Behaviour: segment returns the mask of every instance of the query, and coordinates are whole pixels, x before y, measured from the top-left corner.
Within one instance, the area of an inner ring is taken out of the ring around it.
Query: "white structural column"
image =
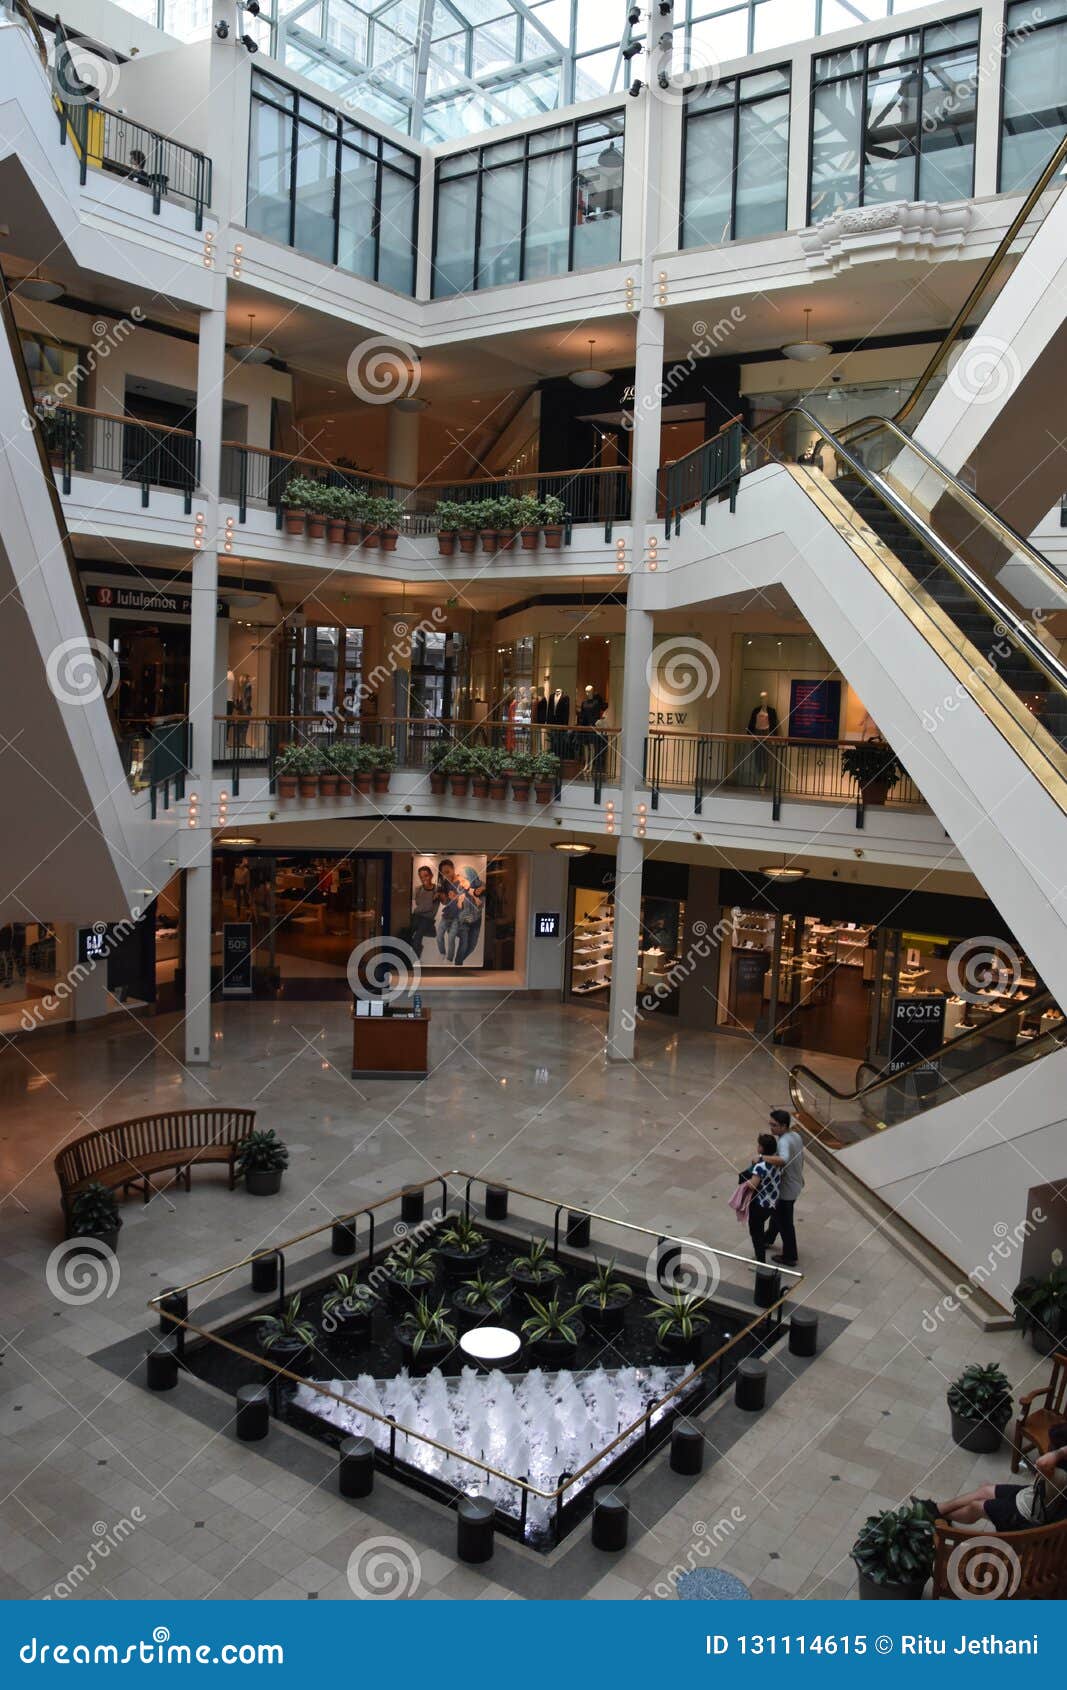
[[[394,403],[388,414],[387,474],[391,481],[414,486],[418,481],[419,457],[419,411],[403,411]]]
[[[203,545],[192,558],[189,682],[189,717],[194,775],[188,790],[198,798],[198,826],[186,837],[185,906],[185,1062],[206,1064],[210,1058],[211,1020],[211,860],[213,811],[213,758],[214,716],[224,708],[224,700],[216,695],[218,618],[219,500],[226,331],[225,307],[220,305],[201,314],[198,363],[197,432],[200,445],[200,488],[194,500],[194,513],[203,515]]]
[[[634,1055],[639,969],[640,917],[644,846],[637,827],[637,807],[643,780],[644,748],[647,735],[654,618],[641,604],[641,591],[649,536],[659,535],[656,501],[660,449],[665,317],[656,302],[656,277],[653,259],[658,243],[657,167],[664,106],[652,85],[644,90],[644,231],[640,302],[636,325],[631,514],[634,551],[627,600],[622,709],[620,719],[621,792],[615,890],[615,913],[607,1054],[610,1061],[630,1061]]]

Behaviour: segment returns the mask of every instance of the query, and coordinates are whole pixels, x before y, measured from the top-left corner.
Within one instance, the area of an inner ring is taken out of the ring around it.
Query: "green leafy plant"
[[[349,778],[356,771],[358,746],[349,740],[338,740],[326,748],[324,754],[327,764],[332,771],[345,778]]]
[[[277,758],[277,772],[288,775],[316,775],[321,772],[325,764],[325,752],[318,747],[299,742],[287,746]]]
[[[392,1279],[400,1286],[409,1288],[421,1281],[434,1279],[436,1272],[436,1261],[431,1251],[420,1252],[395,1252],[388,1262]]]
[[[579,1303],[590,1303],[602,1310],[619,1301],[630,1301],[633,1294],[631,1287],[624,1281],[615,1276],[615,1257],[604,1263],[594,1258],[595,1272],[592,1278],[578,1288],[577,1295]]]
[[[699,1294],[677,1289],[665,1296],[654,1299],[653,1308],[647,1312],[645,1318],[657,1322],[657,1338],[661,1341],[673,1336],[689,1341],[708,1324],[707,1316],[701,1312],[707,1306],[707,1298]]]
[[[74,1196],[70,1206],[70,1236],[96,1237],[118,1230],[122,1224],[114,1191],[97,1182],[92,1182]]]
[[[331,520],[345,520],[348,514],[351,495],[348,489],[340,486],[326,485],[321,489],[319,511]]]
[[[1016,1320],[1025,1331],[1036,1331],[1051,1339],[1067,1336],[1067,1268],[1056,1265],[1044,1276],[1027,1276],[1019,1284],[1013,1293]]]
[[[469,526],[469,505],[447,500],[437,502],[434,514],[437,530],[446,533],[458,531]]]
[[[539,502],[540,521],[542,525],[555,527],[563,524],[565,515],[565,506],[563,500],[554,495],[548,495]]]
[[[472,772],[489,779],[499,778],[510,765],[510,758],[501,748],[490,746],[476,746],[471,749]]]
[[[279,1315],[267,1317],[261,1321],[258,1331],[260,1343],[265,1351],[284,1345],[288,1346],[298,1342],[304,1345],[314,1344],[316,1337],[315,1329],[309,1322],[300,1319],[301,1297],[296,1293]]]
[[[539,752],[531,757],[531,768],[532,778],[538,782],[548,782],[555,783],[560,769],[560,759],[556,754],[548,752]]]
[[[399,1330],[410,1343],[413,1355],[417,1355],[424,1344],[455,1343],[457,1338],[456,1329],[449,1319],[449,1312],[443,1301],[432,1306],[426,1297],[420,1297],[414,1309],[400,1321]]]
[[[83,437],[79,419],[71,412],[62,407],[47,405],[38,416],[45,449],[51,454],[63,453],[66,458],[74,459],[80,451]]]
[[[404,508],[400,501],[386,497],[376,497],[368,500],[367,520],[372,521],[378,530],[396,530],[400,528],[404,514]]]
[[[377,1294],[371,1286],[358,1281],[356,1275],[341,1272],[335,1278],[333,1284],[323,1300],[322,1308],[324,1315],[347,1314],[370,1314],[379,1301]]]
[[[887,791],[891,791],[900,781],[904,772],[892,748],[883,741],[871,740],[848,746],[841,752],[841,771],[854,780],[861,790],[872,784],[884,784]]]
[[[273,1129],[251,1132],[241,1145],[236,1159],[236,1170],[243,1175],[251,1171],[262,1172],[281,1172],[289,1165],[289,1152],[284,1142],[278,1139]]]
[[[437,1234],[434,1243],[435,1248],[443,1248],[464,1255],[469,1255],[481,1249],[487,1241],[485,1236],[467,1215],[459,1214]]]
[[[289,508],[310,509],[318,509],[317,502],[321,491],[320,484],[308,477],[296,476],[290,480],[281,496],[281,503]]]
[[[517,1272],[526,1278],[532,1279],[536,1283],[545,1283],[553,1279],[562,1277],[564,1271],[561,1265],[548,1255],[548,1240],[531,1238],[526,1254],[512,1259],[508,1269],[513,1273]]]
[[[877,1585],[905,1585],[925,1581],[932,1571],[934,1550],[934,1527],[930,1512],[924,1504],[914,1501],[867,1518],[852,1548],[851,1555],[861,1574]]]
[[[392,746],[377,745],[366,747],[372,755],[370,767],[376,771],[391,770],[396,766],[396,751]]]
[[[1012,1409],[1012,1385],[1002,1370],[997,1364],[969,1364],[949,1388],[947,1395],[948,1406],[951,1411],[967,1421],[986,1422],[1002,1429],[1010,1417]]]
[[[464,744],[451,744],[436,764],[437,771],[449,776],[470,775],[475,769],[474,753],[471,747]]]
[[[505,1301],[504,1293],[509,1289],[510,1283],[507,1277],[495,1279],[484,1273],[478,1273],[463,1282],[457,1294],[456,1301],[466,1308],[486,1308],[496,1315],[502,1311]]]
[[[509,769],[513,779],[517,781],[530,781],[535,778],[536,768],[536,760],[534,756],[524,752],[516,752],[509,758]]]
[[[542,507],[535,495],[528,493],[514,500],[514,518],[516,528],[539,530],[542,524]]]
[[[473,527],[479,532],[496,530],[498,517],[497,506],[497,500],[474,501],[467,505],[467,519]]]
[[[549,1302],[545,1303],[531,1296],[527,1300],[532,1313],[522,1324],[521,1333],[530,1341],[557,1340],[576,1345],[580,1333],[575,1323],[576,1317],[582,1312],[578,1304],[561,1309],[558,1294]]]

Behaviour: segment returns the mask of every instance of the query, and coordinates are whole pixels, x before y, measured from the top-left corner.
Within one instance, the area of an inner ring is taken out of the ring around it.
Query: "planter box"
[[[464,797],[468,796],[470,781],[467,775],[453,775],[448,777],[451,795],[455,797]]]
[[[345,519],[332,518],[327,520],[327,538],[331,543],[344,544],[346,536],[346,524]]]
[[[362,548],[367,549],[378,546],[381,536],[381,531],[372,525],[364,525],[361,543]]]
[[[395,552],[397,548],[397,544],[399,536],[398,531],[394,529],[386,529],[381,531],[380,536],[381,549],[386,552]]]
[[[488,795],[490,799],[503,800],[507,798],[508,782],[506,776],[490,778],[488,785]]]
[[[511,783],[512,797],[518,802],[527,802],[530,796],[531,784],[529,780],[517,779],[513,777]]]
[[[358,546],[361,542],[363,534],[363,523],[358,523],[346,522],[345,531],[345,541],[351,547]]]
[[[497,536],[496,531],[490,530],[483,530],[480,534],[482,548],[485,553],[494,553],[497,549]]]
[[[521,549],[531,551],[536,549],[540,538],[540,530],[535,528],[525,528],[520,531],[520,541]]]
[[[489,782],[487,777],[483,776],[473,776],[471,782],[471,792],[474,797],[483,799],[487,797],[489,792]]]
[[[355,792],[360,795],[367,795],[371,792],[372,776],[370,771],[359,771],[352,778],[352,782]]]
[[[432,795],[440,796],[444,795],[447,789],[448,781],[445,775],[432,771],[429,775],[429,783],[430,791]]]
[[[540,804],[545,805],[552,803],[555,798],[555,782],[544,781],[546,782],[536,782],[534,788],[536,801]]]

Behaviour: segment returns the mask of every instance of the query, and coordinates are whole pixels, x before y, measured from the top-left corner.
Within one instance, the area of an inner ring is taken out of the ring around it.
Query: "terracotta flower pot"
[[[318,539],[324,538],[326,529],[326,517],[320,514],[310,513],[307,518],[307,530],[309,538]]]
[[[296,776],[292,774],[279,774],[276,779],[278,797],[284,800],[296,798],[298,790],[298,781]]]
[[[450,556],[454,554],[456,542],[456,533],[452,531],[438,531],[438,539],[440,555]]]
[[[362,795],[367,795],[371,792],[372,776],[371,771],[365,770],[356,772],[354,779],[354,787],[357,794]]]
[[[483,552],[493,553],[497,550],[498,538],[497,534],[495,530],[483,530],[480,535]]]
[[[345,527],[345,541],[350,546],[357,546],[361,543],[363,534],[363,523],[347,521]]]
[[[483,775],[477,775],[472,778],[471,785],[471,793],[474,797],[483,799],[488,796],[489,786],[488,778]]]
[[[284,515],[284,531],[291,535],[303,535],[305,530],[306,514],[304,510],[296,508],[286,508]]]
[[[361,545],[365,550],[378,545],[381,537],[380,530],[372,524],[364,524]]]
[[[327,522],[327,538],[332,543],[344,544],[346,536],[346,521],[342,518],[330,518]]]
[[[449,781],[451,795],[457,797],[464,797],[468,795],[470,782],[468,775],[451,775]]]
[[[520,530],[520,544],[522,550],[533,550],[537,548],[540,535],[540,529],[530,527]]]
[[[381,549],[386,552],[395,552],[397,548],[397,544],[399,535],[397,530],[392,528],[381,529],[380,535]]]
[[[512,778],[511,784],[512,796],[518,802],[525,802],[529,800],[531,784],[529,780]]]
[[[429,776],[430,791],[432,795],[440,796],[445,794],[447,786],[447,777],[440,772],[432,771]]]
[[[508,785],[506,776],[501,775],[490,779],[488,795],[490,799],[501,800],[506,798]]]
[[[544,537],[544,544],[546,549],[561,550],[563,534],[563,526],[545,526],[543,531]]]
[[[339,775],[335,772],[320,774],[319,779],[319,794],[324,797],[333,797],[337,795],[339,786]]]
[[[382,794],[388,792],[390,786],[391,770],[380,769],[372,771],[372,789],[375,794]]]
[[[498,531],[497,536],[497,545],[499,550],[509,550],[514,548],[517,536],[517,531],[512,529]]]
[[[461,553],[470,554],[476,550],[478,534],[473,530],[460,530],[457,536]]]
[[[539,781],[534,784],[535,799],[540,804],[545,805],[554,801],[555,793],[555,784],[550,781]]]
[[[310,798],[318,796],[319,788],[319,777],[315,774],[298,776],[299,795],[303,798]]]
[[[881,780],[873,780],[862,784],[862,798],[865,806],[880,806],[886,803],[889,792],[888,782]]]

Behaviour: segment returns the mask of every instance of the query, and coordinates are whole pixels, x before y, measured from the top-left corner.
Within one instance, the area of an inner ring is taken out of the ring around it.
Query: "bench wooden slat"
[[[229,1163],[231,1188],[235,1182],[235,1161],[242,1143],[254,1129],[256,1110],[229,1106],[156,1113],[93,1130],[63,1148],[54,1160],[65,1210],[78,1190],[93,1182],[128,1191],[132,1184],[147,1180],[147,1174],[173,1168],[186,1171],[196,1162]]]

